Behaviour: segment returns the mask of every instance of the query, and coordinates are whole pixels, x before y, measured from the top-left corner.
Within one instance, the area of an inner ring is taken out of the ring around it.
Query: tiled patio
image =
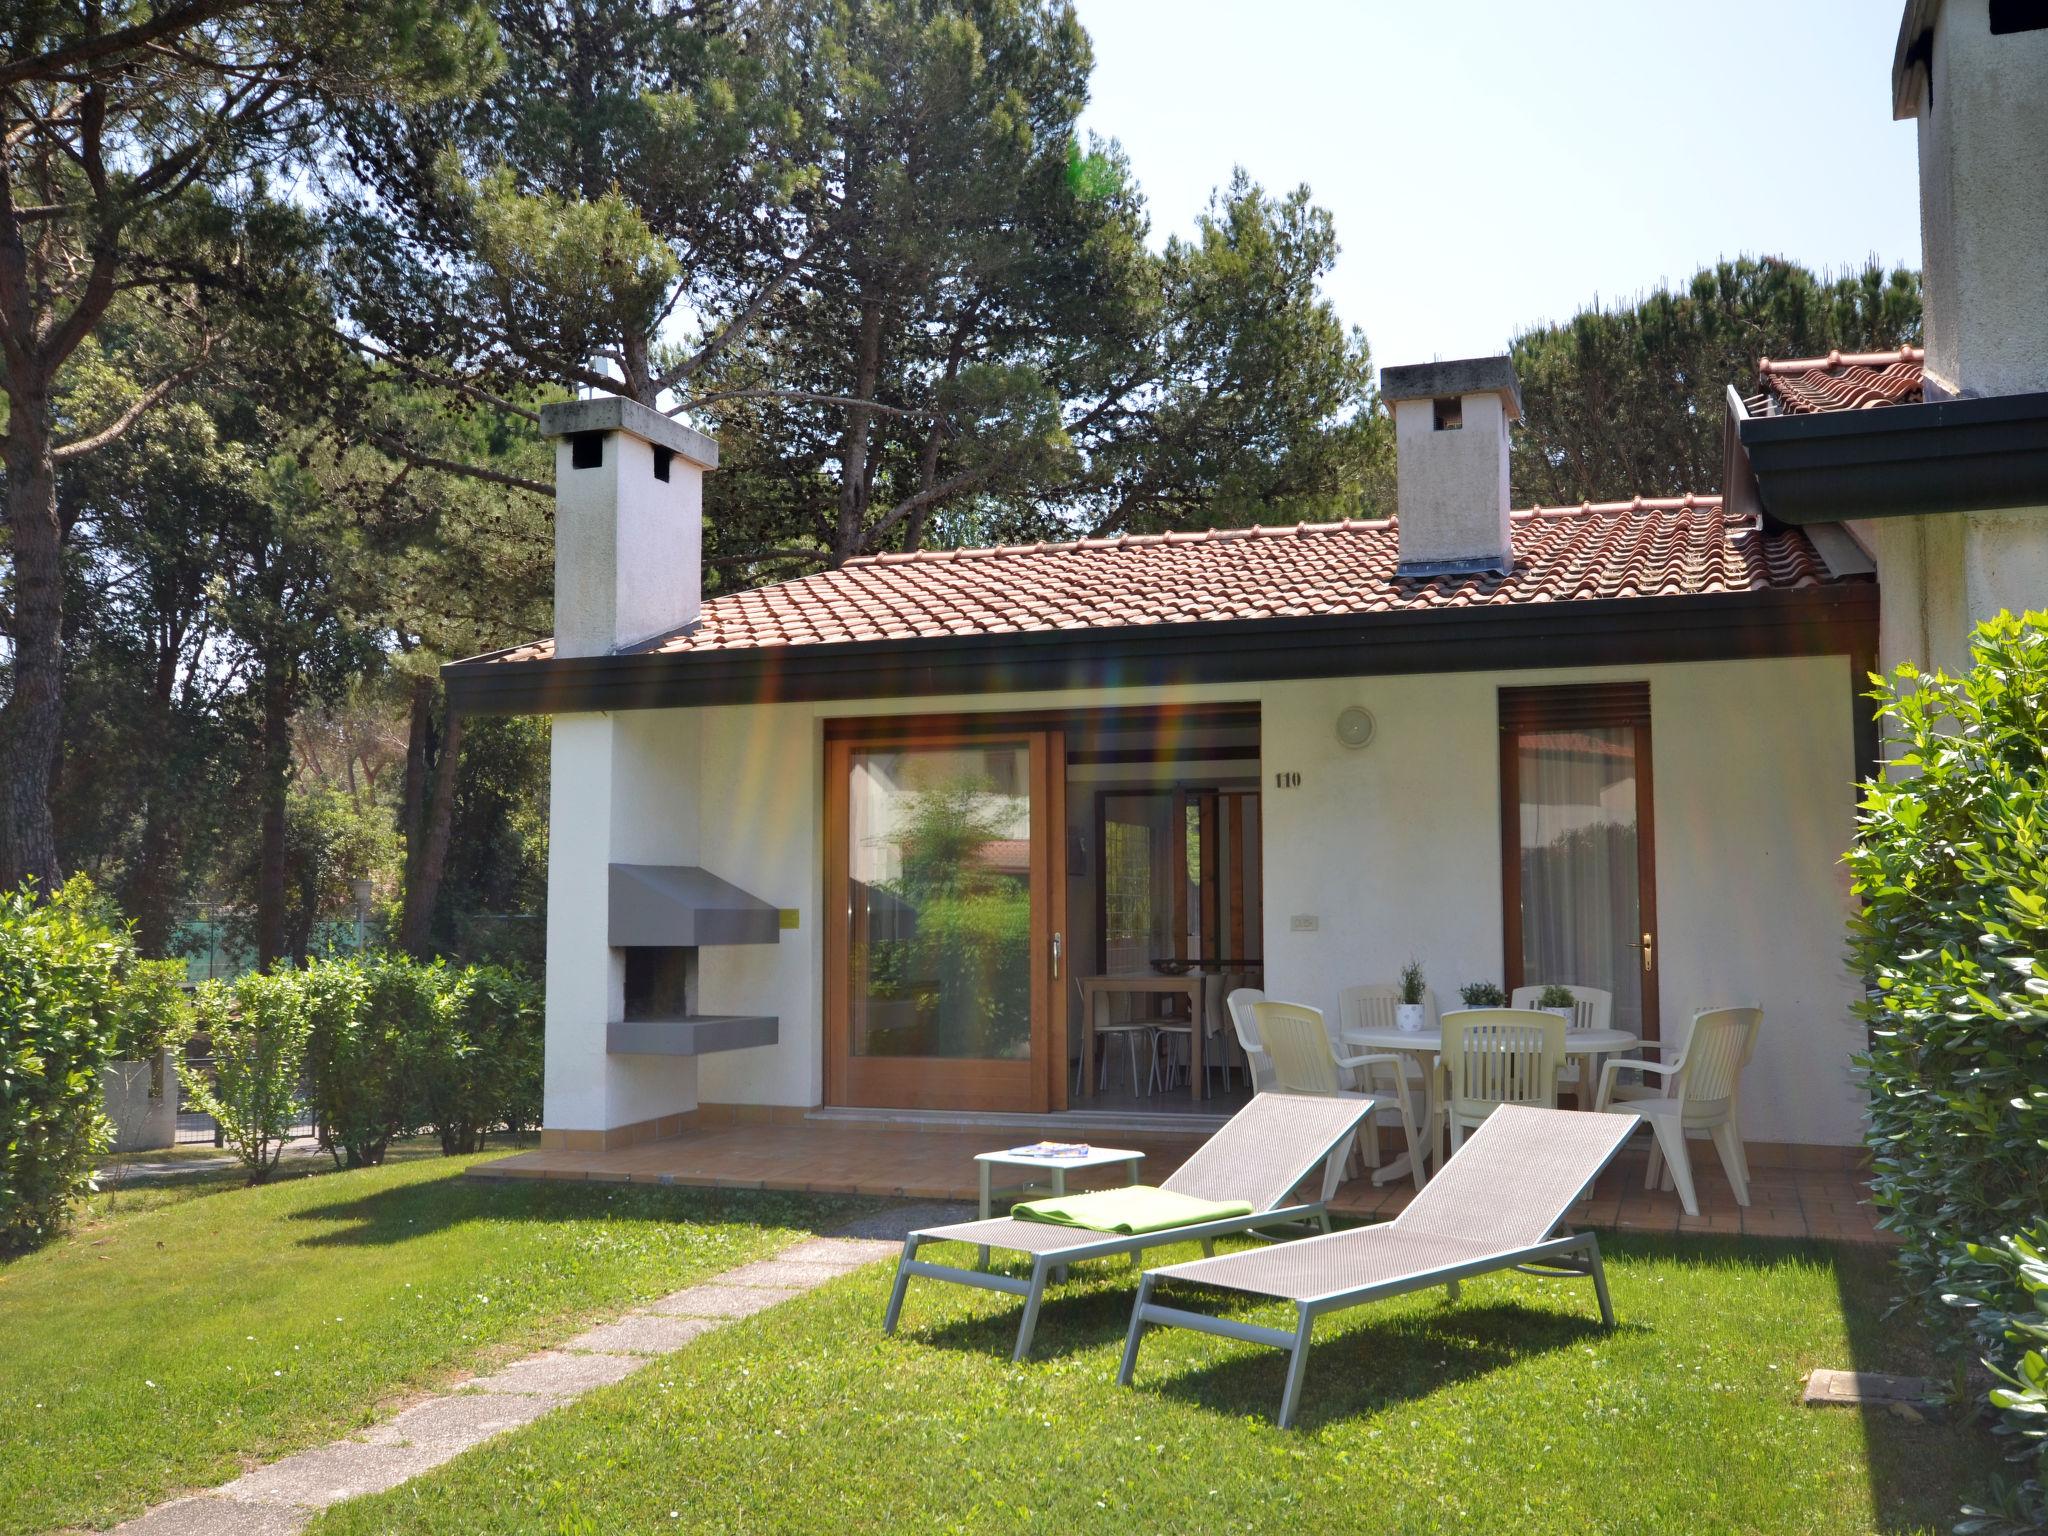
[[[715,1125],[691,1129],[679,1137],[606,1152],[541,1149],[474,1166],[470,1175],[488,1178],[542,1178],[792,1190],[919,1199],[972,1200],[976,1197],[975,1153],[1034,1140],[1039,1133],[996,1128],[972,1129],[801,1121]],[[1862,1179],[1848,1167],[1793,1166],[1766,1147],[1751,1148],[1751,1206],[1738,1207],[1710,1149],[1703,1141],[1693,1162],[1702,1215],[1686,1217],[1674,1193],[1644,1191],[1642,1145],[1631,1146],[1599,1182],[1588,1205],[1575,1219],[1586,1225],[1629,1231],[1700,1232],[1864,1242],[1890,1241],[1876,1226]],[[1201,1142],[1198,1136],[1137,1131],[1090,1133],[1097,1143],[1145,1151],[1144,1175],[1150,1182],[1162,1179]],[[1362,1178],[1345,1184],[1332,1208],[1346,1217],[1391,1216],[1405,1204],[1413,1185],[1405,1180],[1378,1188]]]

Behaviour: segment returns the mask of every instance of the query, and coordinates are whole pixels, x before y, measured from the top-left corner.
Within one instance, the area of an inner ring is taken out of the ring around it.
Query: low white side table
[[[1085,1156],[1054,1157],[1012,1149],[976,1154],[979,1179],[979,1211],[982,1219],[990,1218],[996,1190],[991,1176],[997,1167],[1027,1169],[1039,1175],[1002,1192],[1007,1198],[1049,1188],[1053,1198],[1067,1194],[1067,1176],[1071,1171],[1124,1165],[1129,1185],[1139,1182],[1138,1166],[1145,1156],[1139,1151],[1092,1146]],[[987,1267],[989,1249],[981,1247],[977,1256],[980,1266]]]

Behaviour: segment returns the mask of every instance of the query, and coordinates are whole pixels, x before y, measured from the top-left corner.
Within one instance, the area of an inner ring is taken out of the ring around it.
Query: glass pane
[[[1031,840],[1028,744],[1004,743],[961,747],[860,750],[853,752],[849,798],[852,1001],[851,1049],[854,1055],[1023,1060],[1030,1053]]]
[[[1642,962],[1638,865],[1635,731],[1626,725],[1523,733],[1518,740],[1520,855],[1524,984],[1591,985],[1614,993],[1613,1026],[1640,1034],[1642,1017]]]
[[[1172,846],[1171,797],[1164,793],[1137,792],[1106,795],[1104,801],[1103,887],[1105,944],[1104,967],[1108,974],[1150,974],[1153,958],[1173,955],[1171,867],[1165,854]]]

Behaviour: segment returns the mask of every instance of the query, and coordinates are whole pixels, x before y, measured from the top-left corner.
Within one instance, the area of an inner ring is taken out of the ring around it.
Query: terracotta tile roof
[[[1822,358],[1790,360],[1760,360],[1760,392],[1744,401],[1751,416],[1821,413],[1921,402],[1925,350],[1909,348],[1891,352],[1848,354],[1835,351]]]
[[[771,647],[1326,615],[1330,616],[1814,587],[1836,580],[1805,536],[1795,529],[1766,534],[1751,520],[1724,515],[1719,497],[1687,497],[1534,509],[1513,513],[1514,570],[1505,577],[1398,578],[1396,526],[1392,520],[1199,531],[996,548],[929,551],[858,558],[837,570],[711,599],[695,629],[647,648],[682,655]],[[527,661],[552,656],[552,641],[498,652],[493,661]]]

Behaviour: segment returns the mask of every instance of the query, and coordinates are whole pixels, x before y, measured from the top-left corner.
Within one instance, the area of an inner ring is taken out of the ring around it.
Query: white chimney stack
[[[547,405],[541,411],[541,433],[556,440],[555,641],[558,657],[611,654],[687,627],[699,618],[702,588],[702,475],[718,463],[717,442],[630,399],[614,396]]]
[[[1921,205],[1926,398],[2012,395],[2048,390],[2048,137],[2048,15],[2036,0],[1910,0],[1905,7],[1893,67],[1894,118],[1917,118]]]
[[[1512,567],[1509,507],[1509,423],[1522,418],[1521,396],[1509,358],[1497,356],[1386,368],[1381,374],[1381,395],[1393,415],[1396,430],[1399,574],[1418,577],[1508,572]]]

